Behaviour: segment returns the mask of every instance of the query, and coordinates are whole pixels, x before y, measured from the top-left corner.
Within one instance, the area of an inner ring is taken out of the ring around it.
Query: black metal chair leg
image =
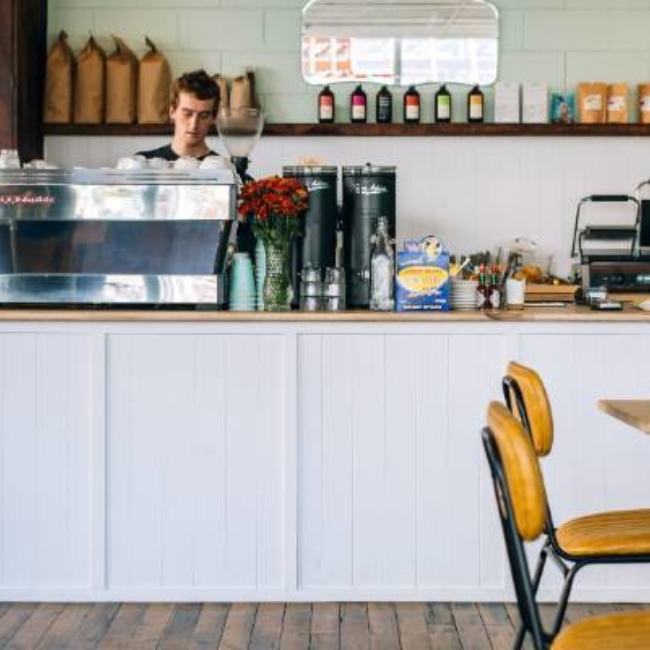
[[[546,543],[542,548],[536,566],[532,584],[533,594],[536,596],[541,579],[549,550]],[[526,631],[522,620],[519,625],[513,646],[513,650],[521,650],[525,637]]]
[[[563,622],[564,617],[568,604],[569,597],[572,589],[574,579],[578,571],[585,564],[575,563],[566,575],[564,584],[558,604],[551,634],[553,637],[558,634]]]

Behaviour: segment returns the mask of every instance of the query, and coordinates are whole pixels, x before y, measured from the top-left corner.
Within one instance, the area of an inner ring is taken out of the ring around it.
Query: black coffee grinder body
[[[309,206],[302,218],[301,233],[294,241],[292,252],[292,280],[294,292],[294,307],[299,303],[299,274],[302,268],[309,266],[323,270],[336,265],[337,224],[338,220],[337,190],[338,171],[336,166],[292,166],[283,168],[283,177],[293,178],[303,183],[309,191]]]
[[[342,211],[344,236],[344,264],[346,275],[347,305],[353,308],[368,309],[370,304],[370,262],[372,251],[371,239],[376,230],[378,217],[383,216],[387,218],[389,235],[393,240],[396,235],[396,167],[368,166],[343,167],[343,207]]]

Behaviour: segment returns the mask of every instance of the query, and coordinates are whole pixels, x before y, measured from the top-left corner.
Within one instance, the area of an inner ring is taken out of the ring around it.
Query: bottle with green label
[[[452,114],[452,97],[446,86],[444,83],[435,95],[434,107],[435,123],[450,123]]]

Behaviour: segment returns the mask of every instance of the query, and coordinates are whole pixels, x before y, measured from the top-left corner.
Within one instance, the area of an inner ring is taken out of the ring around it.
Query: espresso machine
[[[225,276],[229,252],[234,247],[237,183],[232,171],[128,170],[0,170],[0,304],[16,306],[40,305],[109,307],[113,306],[219,308],[227,302]]]
[[[342,171],[343,185],[343,197],[342,216],[344,236],[344,264],[346,273],[347,295],[347,303],[349,307],[367,309],[370,304],[370,263],[372,251],[372,238],[376,230],[378,217],[386,217],[388,221],[388,230],[390,238],[394,240],[396,235],[396,168],[391,166],[375,166],[368,164],[361,166],[344,166]]]

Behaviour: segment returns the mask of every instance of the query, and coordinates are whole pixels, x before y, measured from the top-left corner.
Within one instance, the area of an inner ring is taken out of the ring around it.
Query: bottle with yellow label
[[[468,94],[467,99],[467,121],[470,123],[484,123],[484,96],[478,85],[475,85]]]

